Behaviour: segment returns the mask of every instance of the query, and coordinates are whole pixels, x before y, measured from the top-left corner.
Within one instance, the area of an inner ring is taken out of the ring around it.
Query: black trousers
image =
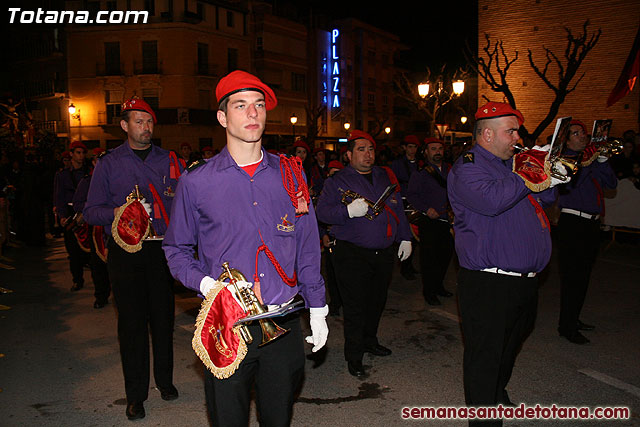
[[[333,261],[335,248],[333,247],[325,248],[324,254],[326,278],[325,279],[326,287],[329,294],[329,302],[328,304],[331,312],[337,311],[342,306],[342,302],[338,288],[337,281]]]
[[[69,256],[69,265],[72,276],[73,283],[84,285],[83,269],[85,264],[89,262],[90,254],[82,250],[73,232],[65,229],[64,232],[64,241],[66,250]]]
[[[155,382],[158,387],[165,388],[172,385],[173,365],[173,344],[174,310],[173,280],[171,276],[159,241],[145,242],[139,252],[131,254],[125,251],[110,238],[108,246],[109,251],[107,261],[108,271],[118,312],[118,333],[125,384],[126,395],[128,402],[147,400],[148,395],[150,371],[149,332],[151,332],[153,353],[153,369]]]
[[[294,399],[301,384],[304,373],[305,355],[299,315],[295,313],[282,318],[274,318],[278,325],[291,330],[289,333],[262,347],[258,347],[262,340],[262,334],[259,324],[255,321],[248,327],[254,341],[249,345],[247,354],[234,374],[226,379],[217,379],[205,366],[205,391],[208,413],[213,426],[218,427],[246,427],[249,423],[249,409],[252,385],[255,385],[256,405],[260,425],[266,427],[290,426]]]
[[[107,265],[98,255],[92,237],[91,242],[91,249],[90,260],[91,274],[94,285],[94,296],[96,301],[99,302],[106,303],[111,291],[111,286],[109,281]],[[91,226],[89,231],[92,233]]]
[[[386,304],[388,287],[390,282],[395,261],[396,245],[383,249],[366,249],[345,241],[337,240],[334,250],[334,266],[339,290],[343,305],[344,336],[345,340],[344,353],[346,361],[361,361],[366,347],[371,347],[378,345],[377,332],[381,317]]]
[[[423,294],[425,297],[430,296],[435,296],[437,292],[444,289],[443,282],[447,272],[449,264],[453,255],[454,247],[454,242],[449,223],[424,217],[418,225],[419,229],[420,245],[420,262],[422,274]]]
[[[517,354],[526,337],[533,328],[537,309],[538,289],[538,278],[517,277],[478,271],[473,271],[461,268],[458,275],[458,292],[464,344],[463,372],[466,404],[470,406],[494,406],[499,402],[510,378]],[[502,425],[501,420],[493,425]],[[490,422],[481,425],[492,425]]]
[[[562,212],[558,225],[558,242],[561,285],[561,295],[559,325],[560,332],[570,335],[577,331],[577,323],[584,303],[593,266],[597,256],[600,244],[600,224],[599,220],[593,220]]]

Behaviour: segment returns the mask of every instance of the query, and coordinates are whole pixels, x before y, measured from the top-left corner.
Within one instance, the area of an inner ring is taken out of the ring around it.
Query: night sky
[[[371,1],[326,0],[312,2],[315,6],[328,12],[331,17],[335,19],[353,17],[398,35],[410,49],[403,57],[403,65],[413,71],[423,71],[428,66],[436,72],[445,62],[448,69],[453,70],[466,64],[463,51],[467,42],[474,53],[477,48],[477,0],[443,0],[425,0],[414,2],[396,2],[390,1],[382,3],[383,7],[376,7],[376,3]],[[393,7],[394,3],[401,7]]]

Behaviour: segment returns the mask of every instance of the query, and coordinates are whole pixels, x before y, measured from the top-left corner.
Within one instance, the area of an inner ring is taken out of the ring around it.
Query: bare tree
[[[321,105],[314,107],[308,105],[305,107],[307,119],[306,132],[306,142],[312,146],[317,137],[319,133],[318,122],[319,118],[324,114],[326,110],[326,106]]]
[[[583,32],[575,36],[568,27],[564,27],[566,32],[567,44],[561,58],[549,48],[543,46],[546,60],[543,66],[538,66],[534,60],[532,50],[528,48],[528,58],[530,66],[536,74],[554,94],[554,98],[545,117],[530,134],[525,127],[520,130],[525,141],[534,142],[553,121],[558,113],[560,106],[569,94],[574,91],[584,76],[584,73],[575,80],[578,70],[589,52],[595,47],[601,34],[601,28],[589,34],[589,19],[582,26]],[[504,98],[513,108],[517,108],[516,101],[507,81],[508,72],[511,65],[519,58],[516,50],[511,58],[507,55],[501,40],[492,43],[488,34],[484,34],[487,42],[483,50],[483,56],[478,56],[471,52],[468,46],[465,54],[470,65],[494,92],[502,93]],[[557,69],[557,79],[549,77],[553,69]]]

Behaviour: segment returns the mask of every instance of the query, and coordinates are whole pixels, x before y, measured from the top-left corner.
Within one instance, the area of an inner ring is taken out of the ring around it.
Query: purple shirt
[[[133,152],[126,140],[123,144],[100,157],[93,173],[85,206],[83,210],[84,219],[90,224],[105,226],[106,233],[111,234],[111,227],[114,217],[114,208],[121,206],[126,202],[126,197],[133,191],[136,184],[147,202],[153,205],[153,226],[158,235],[164,235],[166,231],[165,222],[160,215],[161,210],[153,197],[149,184],[153,185],[158,194],[169,216],[173,199],[173,193],[177,185],[177,179],[170,178],[170,159],[168,151],[154,145],[144,161]]]
[[[617,187],[617,179],[613,170],[608,162],[599,163],[596,159],[588,166],[584,167],[580,167],[569,183],[559,186],[559,200],[558,204],[560,208],[568,208],[592,214],[602,214],[604,211],[604,201],[600,196],[594,180],[600,185],[601,189],[608,188],[613,189]],[[571,150],[567,150],[571,154],[575,154]]]
[[[326,181],[316,209],[318,217],[322,222],[332,225],[331,232],[337,239],[348,241],[360,247],[372,249],[383,249],[388,247],[396,241],[410,241],[412,237],[406,216],[404,212],[400,193],[394,191],[386,201],[386,205],[394,211],[395,217],[385,209],[372,220],[362,217],[350,218],[346,206],[341,202],[342,194],[341,190],[351,190],[357,193],[373,202],[377,201],[391,182],[387,173],[383,168],[375,166],[372,170],[372,185],[367,178],[358,172],[352,166],[347,166]],[[387,236],[388,225],[391,225],[391,236]]]
[[[73,215],[74,211],[72,204],[75,192],[81,180],[90,172],[88,167],[84,166],[80,168],[71,170],[69,169],[63,169],[57,173],[55,181],[55,198],[54,202],[59,218],[66,218]]]
[[[547,265],[551,255],[551,239],[548,226],[544,225],[528,196],[532,195],[539,203],[552,204],[557,194],[554,188],[538,193],[532,193],[525,185],[523,180],[512,172],[512,160],[503,161],[477,144],[470,151],[462,155],[455,163],[448,176],[448,191],[449,199],[455,215],[454,223],[456,252],[462,267],[472,270],[479,270],[496,267],[508,271],[524,273],[539,272]],[[473,155],[473,161],[468,160],[468,153]]]
[[[393,160],[391,164],[391,168],[396,176],[401,187],[401,194],[406,198],[410,178],[417,170],[418,163],[417,160],[411,161],[405,156],[407,155],[403,155]]]
[[[425,168],[412,174],[409,184],[407,194],[407,201],[416,209],[424,213],[431,207],[441,214],[438,218],[448,220],[447,207],[447,195],[446,182],[449,169],[449,164],[442,163],[442,170],[432,163],[426,163],[430,166],[440,175],[445,184],[444,188]]]
[[[297,218],[291,200],[283,185],[279,157],[262,150],[264,158],[251,177],[236,163],[225,147],[220,153],[202,165],[184,174],[180,179],[172,210],[172,220],[162,245],[173,276],[188,288],[198,291],[202,279],[207,276],[217,279],[222,272],[222,264],[226,262],[245,276],[248,281],[253,281],[257,269],[264,304],[283,304],[298,293],[302,295],[308,307],[323,307],[325,303],[325,287],[320,271],[320,247],[317,222],[312,204],[308,213]],[[290,279],[297,270],[298,285],[292,287],[286,285],[265,253],[255,254],[264,241]],[[194,257],[197,246],[198,257]]]

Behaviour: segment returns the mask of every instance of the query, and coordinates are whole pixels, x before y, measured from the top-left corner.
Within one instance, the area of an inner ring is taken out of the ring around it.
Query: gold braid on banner
[[[151,232],[151,225],[150,221],[147,221],[147,225],[142,236],[136,244],[132,245],[126,242],[119,236],[118,225],[122,215],[128,206],[135,202],[140,200],[143,198],[140,194],[138,185],[136,183],[134,190],[126,198],[126,203],[120,207],[114,218],[111,229],[113,239],[121,248],[130,253],[135,253],[141,250],[143,242]]]
[[[247,344],[240,334],[240,330],[242,326],[247,327],[244,325],[238,325],[233,328],[233,333],[237,336],[239,340],[237,352],[237,356],[233,363],[224,367],[217,367],[212,361],[207,350],[203,344],[201,339],[204,326],[209,312],[219,292],[226,288],[226,284],[218,280],[208,293],[203,301],[195,323],[196,327],[192,341],[192,347],[197,355],[210,372],[218,379],[224,379],[228,378],[235,373],[239,365],[244,359],[248,350]]]

